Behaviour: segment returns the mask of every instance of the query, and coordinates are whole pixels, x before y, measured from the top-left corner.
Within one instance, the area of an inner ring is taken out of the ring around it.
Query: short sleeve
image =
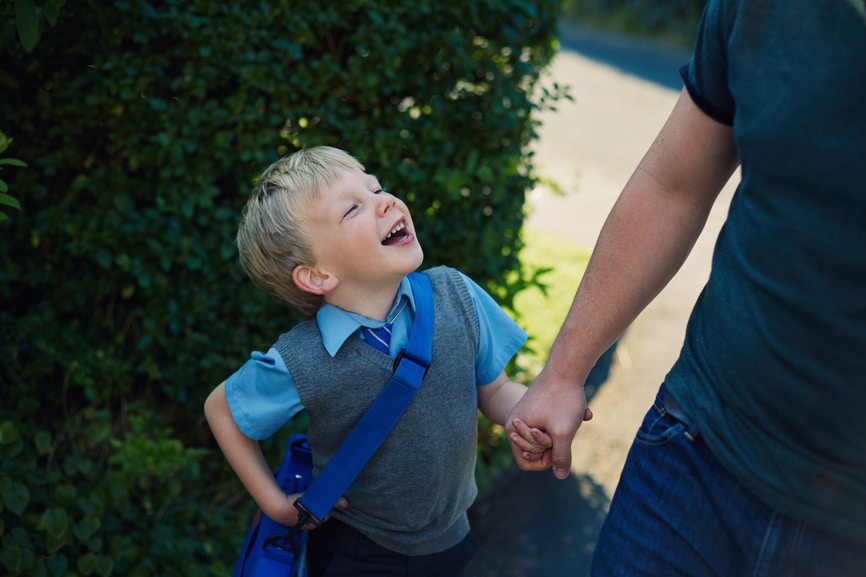
[[[274,347],[266,353],[254,352],[246,363],[226,380],[225,389],[227,401],[233,417],[240,430],[250,438],[258,440],[265,439],[272,435],[303,409],[296,386],[281,356]]]
[[[717,121],[732,126],[735,112],[735,103],[729,88],[727,51],[728,43],[735,20],[735,3],[727,0],[709,0],[705,8],[698,28],[693,56],[689,64],[683,67],[680,72],[691,99],[706,114]]]
[[[527,335],[488,293],[464,274],[460,273],[466,284],[472,302],[475,307],[479,322],[479,342],[475,366],[476,384],[480,386],[488,384],[495,380],[527,340]]]

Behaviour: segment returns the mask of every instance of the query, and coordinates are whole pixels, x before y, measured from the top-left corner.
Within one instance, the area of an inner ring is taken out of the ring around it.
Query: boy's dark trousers
[[[307,546],[307,565],[309,577],[383,577],[387,576],[418,577],[458,577],[479,546],[470,532],[464,540],[453,547],[439,553],[421,556],[407,556],[378,545],[355,529],[336,519],[331,518],[318,528],[310,531]]]

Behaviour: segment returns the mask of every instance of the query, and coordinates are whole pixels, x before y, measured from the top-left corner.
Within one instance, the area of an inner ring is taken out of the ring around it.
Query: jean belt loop
[[[694,441],[699,436],[699,432],[697,427],[685,413],[669,393],[666,393],[664,400],[665,412],[683,423],[686,427],[684,434],[690,441]]]

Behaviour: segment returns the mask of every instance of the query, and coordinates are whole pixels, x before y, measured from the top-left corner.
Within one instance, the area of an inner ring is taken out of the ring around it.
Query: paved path
[[[620,343],[610,378],[589,400],[596,419],[581,428],[573,445],[573,473],[566,481],[556,481],[550,473],[515,473],[473,510],[473,526],[482,548],[467,572],[467,577],[587,576],[594,544],[636,429],[681,346],[689,311],[708,275],[713,242],[724,217],[732,189],[730,184],[713,211],[701,238],[681,271],[626,332]],[[565,25],[563,29],[561,49],[551,67],[554,81],[570,86],[574,102],[560,104],[557,111],[545,113],[536,152],[536,168],[563,186],[565,194],[559,197],[544,189],[534,190],[528,201],[532,211],[527,224],[591,249],[613,202],[671,111],[681,87],[677,69],[688,60],[689,52]]]

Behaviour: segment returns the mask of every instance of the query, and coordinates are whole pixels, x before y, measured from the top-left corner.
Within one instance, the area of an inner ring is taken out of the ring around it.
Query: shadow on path
[[[594,483],[590,477],[570,475],[566,480],[557,480],[550,471],[531,473],[515,471],[508,476],[512,478],[489,493],[470,510],[470,521],[480,546],[479,552],[464,572],[462,577],[558,577],[564,575],[579,577],[588,575],[596,538],[608,509],[608,499],[602,487]]]
[[[558,577],[562,575],[584,577],[589,575],[595,542],[609,506],[609,499],[603,487],[594,482],[590,476],[570,474],[564,481],[557,480],[550,470],[539,472],[520,472],[515,466],[506,472],[478,499],[469,512],[472,531],[479,543],[479,552],[460,577]],[[608,378],[616,347],[612,346],[600,359],[587,378],[586,392],[588,403]]]
[[[608,66],[676,91],[680,90],[683,84],[678,72],[679,68],[690,61],[691,50],[671,45],[662,45],[652,40],[637,38],[589,28],[573,23],[561,22],[560,27],[560,35],[561,49],[578,53],[582,56]]]

